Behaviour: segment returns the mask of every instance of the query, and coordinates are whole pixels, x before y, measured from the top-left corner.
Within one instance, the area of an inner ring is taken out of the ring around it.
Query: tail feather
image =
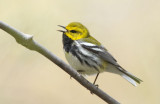
[[[143,83],[143,81],[135,76],[124,69],[120,66],[116,66],[115,68],[115,65],[109,64],[108,65],[108,69],[105,71],[117,74],[121,76],[133,85],[136,86],[137,86],[136,83],[140,84],[142,81]]]
[[[132,74],[121,68],[120,67],[120,71],[123,73],[120,75],[128,81],[135,86],[137,86],[136,83],[136,81],[139,85],[142,81],[143,83],[143,81]]]
[[[126,75],[127,74],[122,74],[122,77],[131,83],[132,85],[137,86],[136,82],[134,81],[136,80],[134,80]]]

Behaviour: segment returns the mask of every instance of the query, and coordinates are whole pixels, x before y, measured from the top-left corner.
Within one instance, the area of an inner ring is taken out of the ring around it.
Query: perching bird
[[[109,72],[117,74],[121,76],[135,86],[136,86],[136,82],[140,84],[143,81],[124,69],[119,65],[114,57],[107,51],[105,47],[101,45],[101,43],[91,36],[88,30],[85,26],[78,22],[73,22],[66,26],[67,27],[59,25],[61,27],[65,29],[65,31],[63,30],[57,30],[63,33],[63,47],[65,54],[65,56],[70,65],[80,73],[80,74],[85,75],[90,75],[97,74],[96,78],[93,84],[95,84],[97,78],[100,72]]]

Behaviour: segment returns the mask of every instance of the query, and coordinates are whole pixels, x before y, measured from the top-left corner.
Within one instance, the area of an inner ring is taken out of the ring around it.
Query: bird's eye
[[[77,31],[73,30],[69,31],[72,33],[77,33]]]

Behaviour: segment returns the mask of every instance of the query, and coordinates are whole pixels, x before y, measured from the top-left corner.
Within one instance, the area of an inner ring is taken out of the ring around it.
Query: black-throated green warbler
[[[91,36],[88,30],[85,26],[78,22],[73,22],[66,26],[67,27],[59,25],[61,27],[65,29],[65,31],[63,30],[59,30],[57,31],[63,32],[63,47],[65,52],[65,56],[70,65],[80,73],[86,75],[88,75],[97,74],[94,84],[100,72],[111,72],[119,75],[126,79],[128,81],[135,86],[136,86],[136,82],[140,84],[140,83],[142,80],[138,78],[124,69],[119,65],[115,59],[101,44],[101,43]]]

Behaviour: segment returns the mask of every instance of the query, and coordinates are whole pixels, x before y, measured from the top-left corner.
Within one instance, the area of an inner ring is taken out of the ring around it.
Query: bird
[[[67,25],[68,26],[57,25],[62,28],[63,28],[63,30],[59,30],[57,31],[62,32],[62,39],[65,56],[69,64],[78,72],[83,75],[96,75],[96,77],[93,83],[95,86],[95,83],[100,73],[104,72],[108,72],[120,75],[121,76],[133,85],[136,86],[142,82],[142,80],[130,73],[119,65],[117,62],[117,61],[108,51],[102,44],[93,37],[90,35],[89,31],[84,25],[79,22],[72,22]]]

